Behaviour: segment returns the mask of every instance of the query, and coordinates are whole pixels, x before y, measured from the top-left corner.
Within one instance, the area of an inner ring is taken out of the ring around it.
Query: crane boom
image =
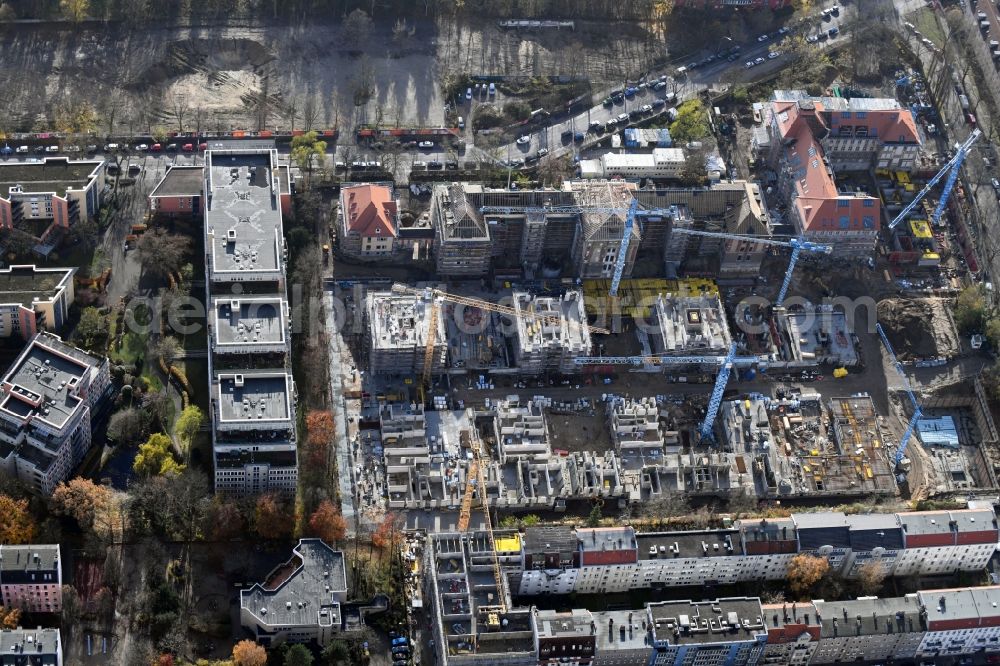
[[[548,214],[580,214],[588,212],[624,216],[625,222],[609,291],[611,296],[616,296],[622,279],[627,258],[635,221],[641,218],[653,218],[667,216],[673,218],[677,216],[676,208],[639,209],[637,199],[633,198],[628,208],[569,206],[484,206],[479,209],[484,214],[492,213],[506,215],[522,213]],[[792,248],[792,255],[776,303],[777,307],[782,304],[789,288],[793,272],[801,252],[805,251],[829,254],[833,251],[832,246],[796,238],[785,240],[722,232],[705,231],[676,226],[670,231],[673,233],[728,240],[746,241],[764,245]]]
[[[551,325],[558,325],[563,321],[560,317],[516,310],[510,306],[505,306],[480,299],[456,295],[437,289],[419,289],[398,283],[394,283],[391,290],[396,293],[405,293],[422,296],[429,292],[433,299],[439,299],[469,307],[473,307],[494,312],[527,321],[538,321]],[[601,334],[611,334],[608,329],[570,321],[566,321],[567,324],[577,326],[592,333]]]
[[[876,328],[892,364],[902,381],[903,387],[913,406],[913,414],[901,439],[895,455],[895,464],[899,464],[905,456],[906,447],[916,428],[917,423],[923,414],[922,409],[901,364],[896,357],[894,350],[886,334],[880,324],[876,324]]]
[[[982,133],[977,127],[957,149],[955,154],[925,186],[917,195],[889,224],[889,228],[893,229],[900,223],[907,218],[936,184],[948,174],[949,178],[934,215],[934,223],[938,222],[959,173],[961,166],[973,144],[978,140]]]

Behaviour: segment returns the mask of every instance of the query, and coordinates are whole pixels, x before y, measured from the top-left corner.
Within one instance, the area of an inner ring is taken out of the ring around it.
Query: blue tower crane
[[[904,389],[913,405],[913,414],[901,439],[894,458],[897,466],[901,462],[905,455],[906,448],[919,420],[923,414],[921,407],[900,362],[898,361],[892,346],[880,324],[876,324],[877,331],[896,371],[902,379]]]
[[[976,128],[961,145],[957,146],[956,153],[926,185],[917,195],[889,224],[889,228],[893,229],[910,215],[934,186],[947,175],[947,179],[937,206],[933,214],[933,225],[938,224],[959,175],[961,167],[974,143],[978,140],[982,133],[980,129]]]
[[[609,292],[612,297],[617,295],[627,258],[634,225],[637,219],[664,216],[676,217],[677,208],[655,209],[638,209],[638,199],[633,198],[627,209],[583,206],[557,206],[545,207],[523,206],[484,206],[479,209],[481,213],[511,214],[516,213],[581,213],[590,212],[624,215],[625,219],[621,243],[617,256]],[[776,303],[777,307],[783,303],[792,279],[793,272],[801,252],[805,251],[830,254],[833,248],[831,246],[796,238],[785,240],[721,232],[702,231],[681,227],[673,227],[672,233],[741,241],[749,241],[759,244],[792,248],[791,256]]]

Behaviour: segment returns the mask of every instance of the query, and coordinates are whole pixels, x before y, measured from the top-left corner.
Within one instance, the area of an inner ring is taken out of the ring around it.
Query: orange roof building
[[[778,173],[779,186],[789,202],[789,215],[798,233],[811,240],[832,245],[836,256],[847,257],[868,255],[872,251],[881,223],[881,201],[865,192],[837,188],[836,172],[867,171],[873,167],[905,171],[912,170],[919,153],[920,139],[911,113],[889,99],[810,98],[799,92],[777,91],[766,113],[765,125],[755,138],[755,146],[759,153],[765,154]]]
[[[395,248],[395,241],[398,235],[398,204],[390,187],[380,185],[365,184],[343,187],[340,194],[340,207],[338,215],[340,222],[340,245],[344,252],[358,256],[373,256],[391,254]]]

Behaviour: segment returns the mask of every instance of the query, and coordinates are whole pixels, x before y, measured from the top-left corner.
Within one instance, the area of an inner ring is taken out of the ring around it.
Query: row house
[[[827,559],[833,572],[848,579],[858,577],[865,566],[878,566],[886,576],[930,575],[983,569],[996,550],[999,534],[996,520],[988,510],[968,509],[956,511],[852,515],[835,512],[796,514],[783,519],[739,521],[730,529],[642,533],[630,527],[594,529],[551,526],[526,528],[522,546],[522,562],[516,578],[520,595],[618,592],[653,587],[679,587],[704,584],[722,585],[748,581],[785,579],[790,561],[801,552]]]

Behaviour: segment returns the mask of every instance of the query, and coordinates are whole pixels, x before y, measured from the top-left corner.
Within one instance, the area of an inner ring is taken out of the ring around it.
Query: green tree
[[[708,136],[710,131],[705,108],[700,100],[694,99],[685,102],[677,108],[677,116],[669,128],[671,136],[676,143],[683,143],[700,140]]]
[[[90,351],[99,352],[103,351],[106,347],[108,336],[108,326],[106,317],[95,307],[86,307],[81,311],[80,318],[75,331],[75,339],[81,346]]]
[[[185,450],[189,449],[194,437],[201,427],[205,420],[205,415],[197,406],[191,405],[183,410],[179,416],[175,425],[175,433],[180,440]]]
[[[90,0],[60,0],[59,6],[64,16],[71,21],[75,23],[80,23],[88,15],[90,8]]]
[[[185,466],[177,463],[171,452],[171,441],[166,435],[159,433],[153,433],[146,442],[141,445],[132,467],[136,472],[145,476],[166,475],[181,473]]]
[[[587,519],[587,523],[589,527],[595,527],[599,526],[603,516],[600,506],[595,504],[592,509]]]
[[[284,659],[283,666],[313,666],[314,658],[310,651],[304,645],[296,644],[289,648]]]
[[[316,131],[310,131],[292,138],[291,151],[291,157],[301,169],[307,173],[307,183],[315,166],[323,167],[327,145],[325,141],[319,140]]]
[[[982,331],[986,315],[986,303],[981,285],[975,284],[964,289],[957,297],[954,313],[955,322],[960,332],[965,334],[978,332]]]

